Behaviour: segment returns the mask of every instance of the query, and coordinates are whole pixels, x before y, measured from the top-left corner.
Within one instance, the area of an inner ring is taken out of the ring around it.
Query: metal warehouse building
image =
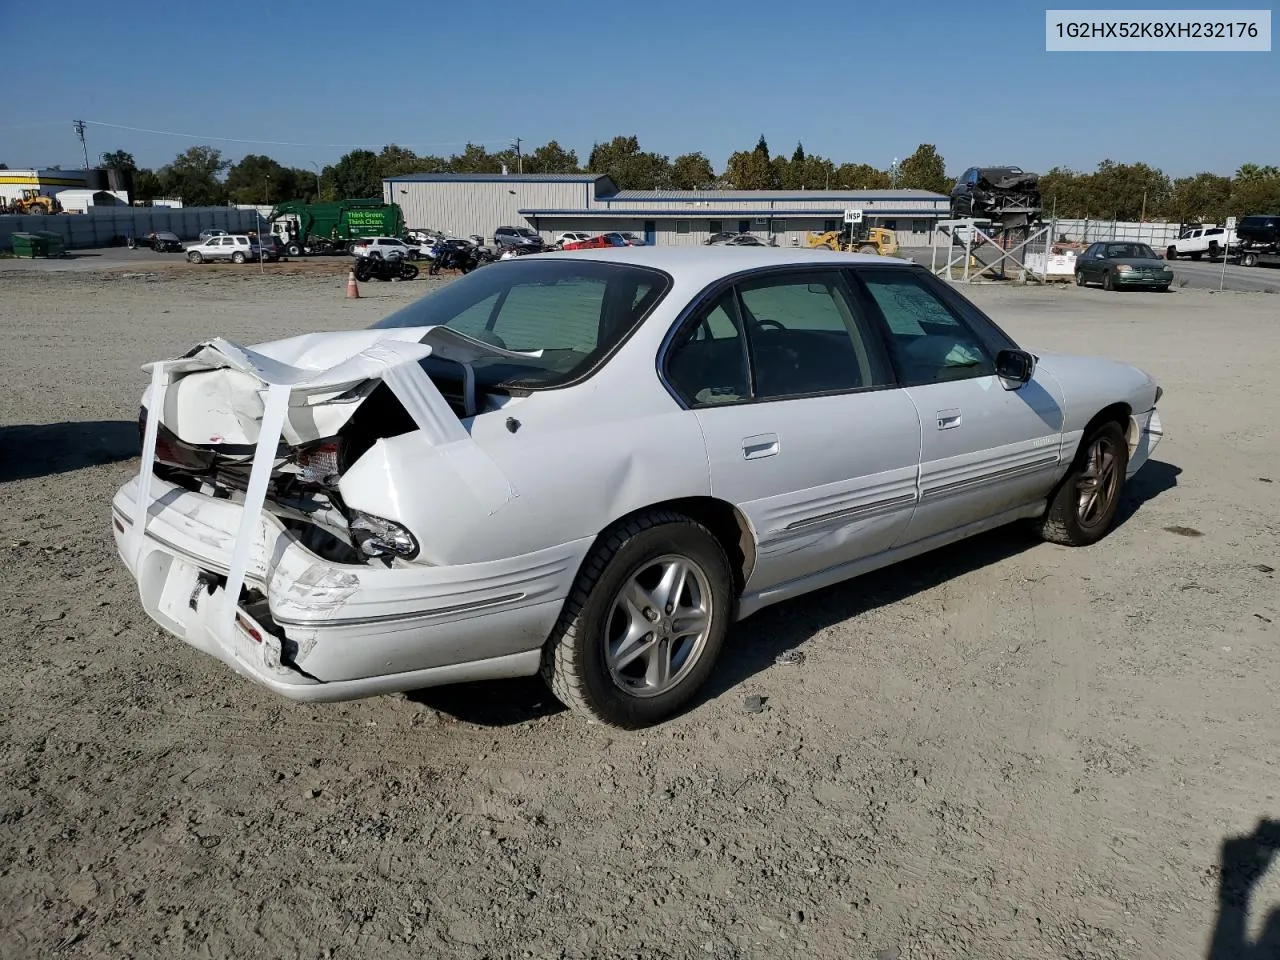
[[[624,231],[643,236],[650,245],[698,245],[718,231],[749,232],[783,246],[804,245],[806,232],[839,229],[845,209],[861,209],[868,224],[894,230],[901,246],[929,246],[935,220],[949,216],[949,197],[922,190],[816,191],[765,190],[658,191],[622,191],[608,175],[464,175],[431,173],[384,179],[384,200],[400,204],[410,229],[434,228],[462,236],[477,234],[491,239],[497,226],[530,226],[549,240],[565,231]]]

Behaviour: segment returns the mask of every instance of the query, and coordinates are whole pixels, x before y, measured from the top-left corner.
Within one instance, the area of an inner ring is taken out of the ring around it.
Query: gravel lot
[[[1279,298],[1262,294],[1110,295],[1097,290],[975,287],[970,294],[1029,346],[1114,356],[1143,365],[1164,384],[1165,441],[1129,491],[1120,528],[1095,548],[1069,551],[1006,530],[764,612],[735,628],[706,700],[680,719],[638,735],[587,726],[560,710],[536,680],[453,688],[316,708],[281,702],[154,628],[136,603],[109,536],[109,497],[135,469],[142,362],[174,355],[215,332],[249,343],[316,329],[364,326],[435,283],[365,284],[361,301],[344,300],[345,264],[190,270],[147,265],[148,271],[0,275],[0,545],[7,575],[0,596],[0,825],[0,957],[757,958],[1259,958],[1278,942],[1280,869],[1267,873],[1274,835],[1222,845],[1280,814],[1280,730],[1275,721],[1280,597],[1271,567],[1280,567]],[[765,696],[763,713],[745,712],[744,695]]]

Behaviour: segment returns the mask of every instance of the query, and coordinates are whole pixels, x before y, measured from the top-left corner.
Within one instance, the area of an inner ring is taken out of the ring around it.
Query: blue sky
[[[469,139],[497,150],[518,135],[528,149],[554,138],[585,161],[594,141],[635,132],[643,148],[671,155],[701,149],[719,170],[734,149],[749,149],[762,132],[776,153],[797,144],[835,160],[887,165],[924,142],[935,143],[953,174],[972,164],[1011,163],[1042,172],[1055,163],[1090,170],[1102,159],[1151,162],[1175,177],[1205,170],[1230,174],[1241,162],[1280,163],[1280,53],[1045,53],[1044,4],[987,0],[978,2],[796,3],[724,0],[567,3],[491,0],[486,3],[278,2],[234,7],[148,0],[130,5],[66,0],[55,5],[0,0],[8,37],[50,36],[55,42],[7,44],[5,76],[16,108],[0,118],[0,160],[12,167],[83,164],[71,120],[87,119],[90,157],[116,148],[131,151],[142,166],[160,166],[191,144],[210,143],[232,159],[261,152],[294,166],[331,163],[352,147],[399,143],[423,153],[450,154]],[[190,134],[182,137],[112,128],[100,123]],[[299,144],[237,143],[233,139]]]

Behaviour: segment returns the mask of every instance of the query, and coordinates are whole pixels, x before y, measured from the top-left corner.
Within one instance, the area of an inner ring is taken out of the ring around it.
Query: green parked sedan
[[[1133,287],[1168,291],[1174,278],[1173,270],[1145,243],[1107,241],[1092,244],[1076,260],[1075,279],[1078,286],[1099,282],[1104,289],[1115,290]]]

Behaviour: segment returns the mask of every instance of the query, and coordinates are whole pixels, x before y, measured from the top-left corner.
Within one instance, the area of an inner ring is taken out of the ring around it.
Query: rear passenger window
[[[743,283],[739,289],[744,324],[750,344],[757,400],[886,386],[893,382],[891,371],[882,359],[874,330],[856,316],[836,272],[776,275]]]

